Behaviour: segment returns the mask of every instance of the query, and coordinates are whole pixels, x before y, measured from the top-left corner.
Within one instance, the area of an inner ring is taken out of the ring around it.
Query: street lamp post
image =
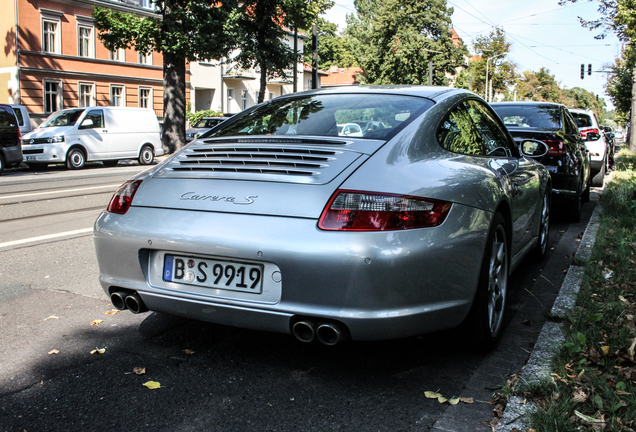
[[[489,72],[489,64],[490,60],[507,55],[507,53],[504,53],[491,57],[490,56],[487,60],[486,74],[485,85],[485,97],[486,101],[490,103],[491,102],[490,97],[490,95],[488,89],[488,84],[489,78],[488,80]]]

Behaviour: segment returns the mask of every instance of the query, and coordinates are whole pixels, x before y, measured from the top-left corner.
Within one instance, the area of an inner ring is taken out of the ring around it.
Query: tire
[[[581,218],[583,199],[583,193],[577,194],[575,198],[571,201],[566,204],[566,209],[567,217],[570,222],[576,223],[580,222]]]
[[[598,187],[602,187],[604,184],[604,178],[606,174],[606,162],[605,160],[601,167],[601,169],[592,179],[592,186]]]
[[[118,165],[119,160],[104,160],[102,162],[105,167],[114,167]]]
[[[140,165],[149,165],[153,162],[154,158],[154,154],[153,150],[151,146],[146,145],[142,147],[138,160]]]
[[[0,175],[4,172],[5,166],[5,162],[4,158],[2,154],[0,154]]]
[[[77,147],[70,150],[67,155],[66,162],[67,168],[72,170],[76,170],[84,168],[86,161],[86,157],[84,151]]]
[[[462,326],[471,346],[480,350],[491,350],[499,340],[504,323],[504,316],[508,287],[508,277],[510,265],[508,241],[505,221],[501,213],[496,213],[490,230],[482,263],[477,291],[470,311]]]
[[[549,239],[549,234],[550,232],[549,227],[551,211],[551,193],[548,188],[543,196],[541,212],[538,243],[532,253],[533,256],[536,261],[540,262],[544,260],[547,254]]]
[[[586,187],[583,192],[582,197],[582,203],[586,203],[590,201],[590,186],[589,181],[586,185]]]

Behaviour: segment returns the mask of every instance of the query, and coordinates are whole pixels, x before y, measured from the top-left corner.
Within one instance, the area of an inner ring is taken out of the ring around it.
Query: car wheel
[[[104,160],[106,161],[102,161],[103,165],[106,167],[114,167],[118,164],[119,160]]]
[[[508,240],[506,232],[506,224],[502,215],[497,212],[489,233],[485,253],[483,259],[477,292],[468,316],[464,322],[463,326],[466,331],[466,335],[470,337],[469,343],[476,348],[487,350],[493,348],[499,339],[504,322],[504,314],[508,290],[509,258]]]
[[[152,163],[154,159],[154,153],[151,147],[146,145],[141,150],[139,157],[139,161],[140,165],[148,165]]]
[[[549,226],[551,210],[551,199],[550,190],[548,189],[545,193],[542,202],[540,222],[538,242],[533,252],[534,258],[538,261],[543,261],[547,253],[549,237]]]
[[[2,174],[5,168],[5,162],[3,157],[1,153],[0,156],[0,174]]]
[[[606,163],[605,160],[601,167],[601,169],[592,179],[592,185],[596,187],[602,187],[604,184],[604,178],[606,174]]]
[[[78,148],[73,148],[68,152],[66,160],[67,168],[74,170],[81,169],[84,167],[86,160],[84,152]]]
[[[586,184],[586,187],[583,192],[582,197],[582,203],[586,203],[590,201],[590,187],[589,180]]]
[[[576,223],[580,222],[582,210],[583,198],[583,193],[577,194],[575,198],[571,201],[567,203],[567,212],[568,218],[570,222]]]

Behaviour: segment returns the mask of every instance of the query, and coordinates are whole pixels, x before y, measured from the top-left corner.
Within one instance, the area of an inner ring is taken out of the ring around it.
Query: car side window
[[[441,146],[450,151],[462,154],[484,156],[509,156],[509,142],[505,133],[498,125],[486,108],[476,101],[470,100],[462,102],[452,109],[447,117],[438,128],[437,137]]]
[[[102,110],[92,110],[87,113],[82,123],[82,129],[89,129],[104,128],[104,116]],[[84,125],[84,122],[89,119],[92,120],[92,125]]]
[[[0,126],[2,127],[6,127],[15,126],[16,124],[16,120],[14,115],[8,112],[3,108],[0,107]]]

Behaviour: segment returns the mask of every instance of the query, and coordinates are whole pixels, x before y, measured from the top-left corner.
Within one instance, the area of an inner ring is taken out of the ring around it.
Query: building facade
[[[119,106],[142,107],[154,109],[158,117],[163,117],[163,60],[160,52],[144,55],[129,49],[110,52],[99,41],[92,17],[94,6],[98,5],[143,16],[154,16],[148,0],[4,0],[3,5],[9,6],[9,12],[0,16],[0,33],[6,35],[5,56],[0,58],[0,102],[26,105],[35,127],[51,113],[60,109],[87,106]]]

